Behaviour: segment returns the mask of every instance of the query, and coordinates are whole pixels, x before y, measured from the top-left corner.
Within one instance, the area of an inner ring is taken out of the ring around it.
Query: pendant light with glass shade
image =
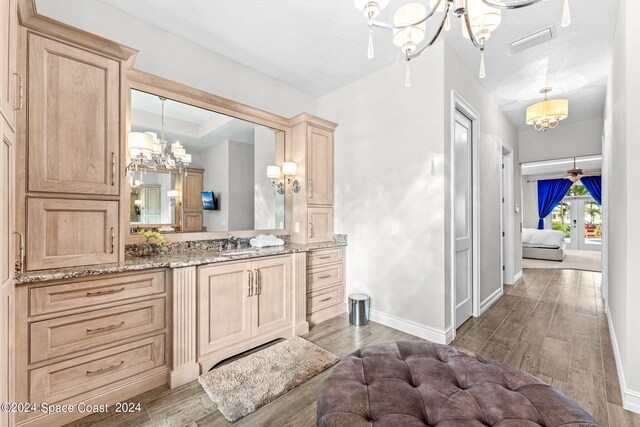
[[[449,31],[451,24],[451,14],[462,20],[463,36],[471,41],[474,46],[480,50],[480,66],[479,77],[483,79],[486,75],[484,52],[486,42],[501,23],[502,18],[501,9],[519,9],[538,3],[544,0],[428,0],[428,7],[420,3],[410,3],[400,7],[393,15],[393,24],[376,20],[384,8],[388,6],[390,0],[354,0],[355,7],[362,12],[368,21],[369,33],[367,56],[370,60],[375,57],[373,35],[374,27],[393,31],[393,41],[401,50],[407,64],[407,69],[405,79],[405,86],[411,86],[411,80],[409,62],[421,54],[438,40],[443,31]],[[420,45],[427,37],[426,31],[427,23],[437,12],[442,14],[440,21],[436,23],[434,35],[424,45]],[[563,28],[571,23],[569,5],[569,0],[564,0],[562,23]]]

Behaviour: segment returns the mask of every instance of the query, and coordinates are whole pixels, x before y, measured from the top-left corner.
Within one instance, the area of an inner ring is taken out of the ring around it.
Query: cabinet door
[[[20,95],[17,90],[17,85],[21,83],[18,76],[14,74],[16,70],[17,34],[17,0],[0,0],[0,112],[11,127],[15,129],[15,115],[14,108],[18,107],[20,100],[15,98]]]
[[[13,392],[14,380],[13,358],[14,354],[14,280],[15,240],[13,235],[14,227],[15,172],[14,165],[15,135],[6,122],[0,116],[0,255],[0,402],[8,402],[15,401]],[[10,413],[0,412],[0,426],[4,427],[13,424],[9,421],[14,417]]]
[[[27,229],[27,270],[35,270],[116,262],[118,261],[118,201],[69,200],[28,198],[27,203],[28,220]]]
[[[323,205],[329,205],[333,204],[333,133],[322,129],[316,128],[312,126],[308,126],[307,141],[307,166],[308,170],[307,175],[308,181],[307,186],[308,204]]]
[[[308,243],[314,243],[327,242],[333,240],[333,209],[329,207],[311,207],[307,209],[308,221]]]
[[[253,336],[263,335],[291,325],[291,265],[289,256],[254,262],[252,265],[255,279],[253,303],[253,314],[252,318],[253,328]]]
[[[29,69],[28,74],[28,162],[29,166],[28,189],[34,191],[87,194],[106,194],[115,195],[119,193],[119,156],[120,68],[118,62],[71,46],[29,33],[28,46]]]
[[[203,355],[243,341],[251,338],[251,309],[252,301],[249,276],[251,272],[249,263],[233,263],[199,268],[198,277],[198,344],[199,354]]]
[[[182,231],[187,232],[198,232],[203,230],[203,210],[201,193],[203,190],[203,173],[200,171],[187,170],[185,175],[182,179]]]

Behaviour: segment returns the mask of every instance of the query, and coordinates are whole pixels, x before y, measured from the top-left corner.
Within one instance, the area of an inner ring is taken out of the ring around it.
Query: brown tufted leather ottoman
[[[319,398],[317,424],[323,427],[404,426],[470,427],[481,426],[510,427],[532,427],[537,426],[558,427],[599,426],[596,422],[581,408],[557,390],[534,377],[517,369],[490,361],[464,350],[423,341],[398,341],[369,346],[344,357],[326,380]]]

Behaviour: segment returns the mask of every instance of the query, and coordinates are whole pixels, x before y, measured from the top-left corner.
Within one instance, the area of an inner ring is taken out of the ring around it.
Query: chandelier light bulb
[[[395,12],[393,21],[395,26],[403,27],[405,28],[397,28],[393,30],[393,41],[395,45],[403,48],[403,51],[407,51],[406,46],[412,45],[416,45],[423,41],[425,37],[426,21],[415,25],[410,25],[422,19],[426,16],[427,12],[426,8],[422,4],[416,3],[410,3],[401,7]]]
[[[571,21],[571,17],[569,4],[569,0],[564,0],[563,12],[562,19],[562,27],[567,27],[570,25]]]
[[[480,79],[484,79],[486,76],[485,62],[484,51],[481,53],[480,68],[479,73],[479,77]]]
[[[367,54],[368,59],[373,59],[375,55],[374,49],[373,36],[373,30],[374,29],[370,28],[368,42],[368,56]]]

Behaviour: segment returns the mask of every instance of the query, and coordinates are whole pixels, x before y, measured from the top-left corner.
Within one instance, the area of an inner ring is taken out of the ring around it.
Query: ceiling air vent
[[[522,51],[539,45],[556,38],[556,32],[555,25],[550,25],[550,26],[543,28],[509,43],[510,48],[512,54],[516,54]]]

